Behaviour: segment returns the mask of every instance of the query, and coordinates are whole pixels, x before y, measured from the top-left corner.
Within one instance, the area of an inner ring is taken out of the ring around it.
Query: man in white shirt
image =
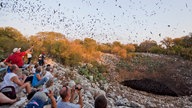
[[[45,75],[43,76],[47,78],[48,79],[54,78],[53,77],[53,76],[50,72],[50,68],[46,68]]]
[[[20,81],[19,76],[18,78],[17,73],[19,69],[17,65],[15,64],[13,64],[10,68],[11,72],[10,73],[6,73],[6,76],[5,74],[4,79],[0,88],[0,89],[4,89],[2,88],[9,86],[13,86],[15,88],[16,92],[19,92],[19,86],[22,90],[23,89],[25,88],[28,94],[29,93],[31,92],[31,87],[30,83],[24,83],[24,82],[26,78],[26,76],[22,76]]]

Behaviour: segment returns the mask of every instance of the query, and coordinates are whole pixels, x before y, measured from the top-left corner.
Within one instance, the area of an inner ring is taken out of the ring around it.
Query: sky
[[[97,42],[106,43],[115,41],[119,41],[122,43],[139,43],[145,40],[154,40],[158,42],[162,40],[167,37],[175,38],[185,36],[192,32],[192,0],[0,0],[0,27],[5,27],[10,26],[15,28],[21,32],[24,36],[28,36],[33,35],[39,32],[46,31],[50,31],[59,32],[65,35],[69,39],[73,40],[75,39],[94,38]]]

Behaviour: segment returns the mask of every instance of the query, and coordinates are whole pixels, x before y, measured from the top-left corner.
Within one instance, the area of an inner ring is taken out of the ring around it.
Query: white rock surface
[[[55,63],[56,68],[54,68],[54,74],[58,73],[57,74],[58,76],[54,83],[54,84],[50,89],[54,91],[55,94],[59,95],[59,91],[62,86],[63,86],[63,81],[65,84],[68,80],[70,86],[75,85],[75,82],[81,83],[83,87],[82,94],[83,92],[83,97],[84,107],[82,108],[94,108],[94,96],[98,94],[102,94],[106,95],[108,103],[108,108],[185,108],[191,108],[192,106],[192,97],[187,96],[183,97],[178,97],[160,96],[151,94],[144,92],[139,91],[123,86],[118,83],[105,83],[101,81],[99,82],[94,82],[78,74],[78,69],[73,69],[73,70],[68,67],[65,67],[61,65]],[[10,106],[1,106],[1,108],[8,108],[6,107],[15,108],[22,108],[27,102],[26,96],[23,96],[20,101]]]

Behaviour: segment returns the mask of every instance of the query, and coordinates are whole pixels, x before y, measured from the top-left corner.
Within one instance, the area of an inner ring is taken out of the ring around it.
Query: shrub
[[[82,75],[83,75],[87,78],[89,78],[89,76],[93,76],[94,77],[94,81],[105,80],[106,80],[106,79],[103,74],[105,72],[107,72],[107,70],[105,66],[98,63],[99,62],[93,61],[92,63],[94,64],[90,65],[87,65],[83,66],[79,69],[79,73]]]

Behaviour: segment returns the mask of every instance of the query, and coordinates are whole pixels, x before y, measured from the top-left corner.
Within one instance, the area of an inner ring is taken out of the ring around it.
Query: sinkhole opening
[[[151,79],[142,79],[138,80],[126,80],[120,83],[123,85],[131,88],[134,89],[147,92],[150,93],[158,95],[164,95],[177,97],[178,96],[177,93],[172,90],[170,89],[172,88],[170,88],[164,84],[153,80]]]

